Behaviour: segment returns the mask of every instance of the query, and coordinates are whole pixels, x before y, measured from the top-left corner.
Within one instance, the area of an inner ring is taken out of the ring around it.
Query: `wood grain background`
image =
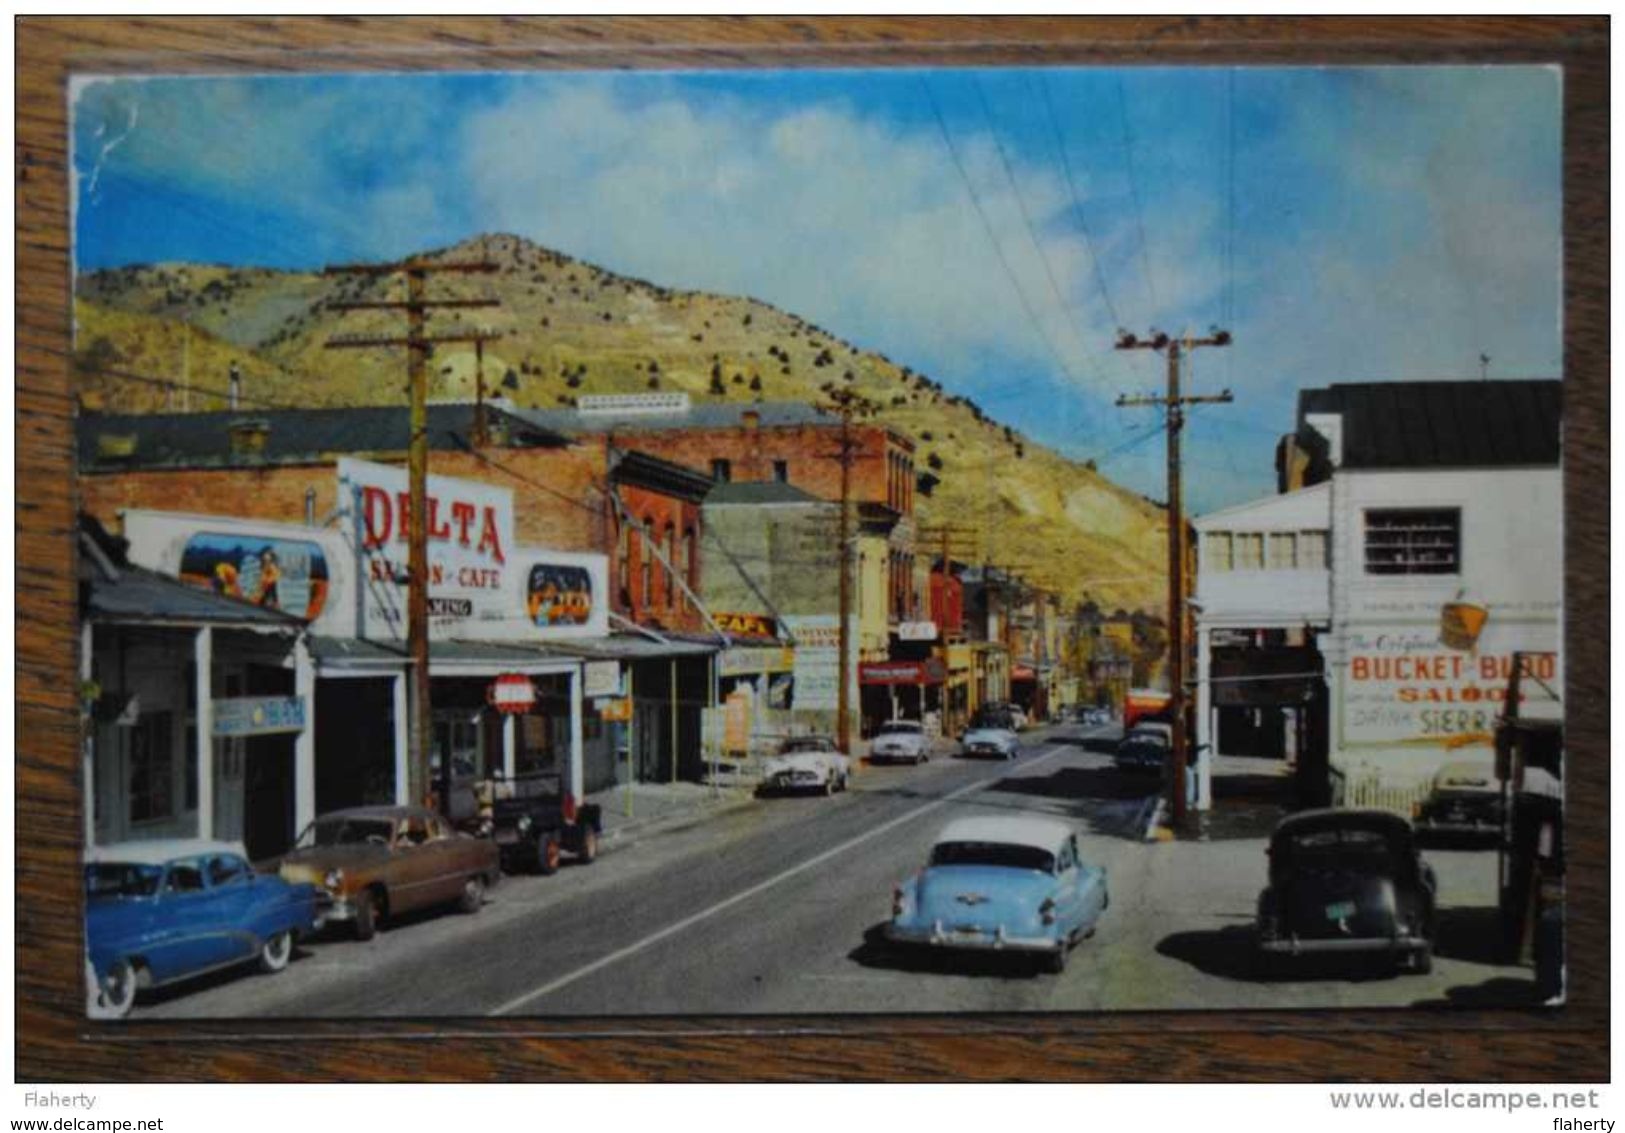
[[[1606,1081],[1609,1073],[1608,838],[1608,24],[1606,18],[1149,18],[625,18],[19,19],[17,27],[17,461],[17,1063],[19,1081],[216,1080],[685,1080],[880,1079]],[[73,412],[68,368],[70,289],[65,80],[74,73],[630,67],[866,66],[1094,62],[1226,63],[1547,62],[1565,67],[1566,547],[1570,877],[1570,999],[1560,1011],[1475,1009],[965,1017],[504,1021],[88,1025],[82,1018],[82,954],[77,856],[82,831],[77,750]]]

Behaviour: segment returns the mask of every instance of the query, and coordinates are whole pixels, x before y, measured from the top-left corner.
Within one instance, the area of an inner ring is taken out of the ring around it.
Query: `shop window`
[[[1263,566],[1263,535],[1256,533],[1246,533],[1234,535],[1234,557],[1236,570],[1260,570]]]
[[[1229,532],[1214,532],[1206,535],[1203,540],[1203,546],[1206,553],[1205,559],[1201,564],[1202,569],[1212,572],[1227,572],[1233,569],[1233,538]]]
[[[133,823],[163,820],[175,815],[175,766],[171,712],[145,713],[135,726],[129,730],[129,762],[130,778],[129,801],[129,820]]]
[[[1460,508],[1445,509],[1375,509],[1367,511],[1365,517],[1365,560],[1367,573],[1376,575],[1445,574],[1458,573],[1460,564]]]
[[[1269,533],[1268,538],[1268,567],[1272,570],[1293,570],[1297,565],[1296,533]]]
[[[1326,531],[1306,531],[1298,533],[1298,568],[1304,570],[1324,570],[1326,566]]]

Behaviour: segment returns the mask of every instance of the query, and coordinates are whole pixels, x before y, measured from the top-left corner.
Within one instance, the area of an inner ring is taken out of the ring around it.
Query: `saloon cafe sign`
[[[429,475],[427,489],[428,597],[431,633],[456,633],[482,622],[500,622],[511,617],[508,576],[514,529],[512,491],[479,482]],[[365,577],[364,635],[370,637],[405,636],[406,579],[409,554],[410,498],[407,469],[341,457],[338,463],[339,483],[357,509]]]

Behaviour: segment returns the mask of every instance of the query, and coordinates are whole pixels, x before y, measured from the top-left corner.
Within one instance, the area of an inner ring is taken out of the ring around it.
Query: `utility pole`
[[[1165,396],[1118,397],[1117,407],[1156,405],[1165,408],[1166,424],[1168,507],[1168,619],[1170,706],[1173,718],[1172,774],[1170,778],[1170,812],[1175,825],[1183,824],[1186,814],[1186,774],[1189,761],[1186,719],[1185,662],[1185,570],[1180,441],[1186,405],[1201,403],[1228,403],[1234,399],[1228,389],[1217,395],[1182,395],[1180,357],[1199,347],[1225,347],[1233,341],[1229,332],[1215,328],[1208,337],[1175,339],[1153,329],[1150,340],[1142,340],[1127,332],[1121,332],[1116,349],[1147,349],[1165,352],[1167,363],[1167,387]]]
[[[331,302],[327,306],[338,311],[378,309],[405,311],[408,322],[407,336],[353,335],[331,338],[325,345],[331,349],[403,346],[408,350],[409,405],[409,476],[408,649],[412,668],[409,720],[408,798],[426,801],[429,795],[429,747],[433,733],[429,662],[427,528],[427,357],[436,345],[454,342],[481,342],[498,336],[488,332],[474,331],[427,335],[426,318],[430,309],[498,307],[497,299],[427,299],[425,282],[430,274],[490,274],[498,269],[491,261],[433,261],[415,257],[398,263],[341,265],[325,268],[325,275],[405,276],[407,287],[406,300],[366,300]],[[442,760],[439,791],[441,809],[449,818],[452,770],[449,755]]]
[[[852,587],[852,543],[851,472],[858,446],[852,435],[851,425],[854,414],[872,411],[873,404],[852,390],[841,388],[830,395],[841,421],[839,449],[832,458],[839,461],[841,470],[839,529],[837,747],[844,752],[851,752],[850,701],[849,689],[853,677],[851,659],[852,646],[850,621],[853,602]]]

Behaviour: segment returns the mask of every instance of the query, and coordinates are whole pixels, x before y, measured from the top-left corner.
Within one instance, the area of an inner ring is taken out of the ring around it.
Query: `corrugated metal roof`
[[[1298,416],[1301,425],[1308,414],[1341,414],[1343,419],[1342,466],[1349,469],[1528,466],[1554,465],[1560,462],[1562,385],[1558,380],[1459,381],[1350,383],[1300,391]]]
[[[777,481],[722,482],[713,487],[704,502],[708,505],[812,504],[822,504],[827,502],[789,483]]]
[[[225,467],[308,462],[339,454],[405,452],[409,444],[409,416],[405,405],[320,409],[250,410],[173,414],[84,414],[78,421],[77,444],[81,469],[101,471],[137,467]],[[473,430],[474,407],[469,403],[428,406],[428,441],[432,450],[463,450]],[[488,423],[499,430],[506,423],[509,443],[523,447],[558,447],[570,443],[566,436],[497,408],[488,406]],[[263,421],[268,427],[263,454],[249,458],[232,453],[230,430],[234,422]]]
[[[304,625],[302,620],[284,612],[216,594],[144,568],[121,565],[117,569],[117,578],[110,578],[100,571],[90,571],[88,578],[88,614],[94,621],[155,622],[246,626],[296,632]]]
[[[706,402],[691,404],[687,410],[667,413],[602,413],[582,414],[573,409],[514,409],[513,414],[542,428],[563,433],[604,433],[657,432],[675,429],[720,429],[742,427],[745,413],[756,413],[760,427],[839,424],[839,418],[808,403],[789,401],[766,401],[762,402]]]

